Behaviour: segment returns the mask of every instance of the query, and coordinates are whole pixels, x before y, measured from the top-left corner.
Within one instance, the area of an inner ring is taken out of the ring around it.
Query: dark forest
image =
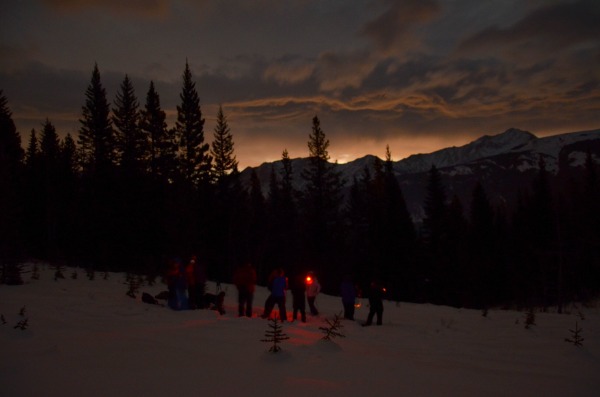
[[[0,92],[0,267],[2,283],[19,283],[19,265],[29,260],[41,260],[57,266],[75,266],[94,271],[116,271],[157,276],[163,274],[170,258],[188,259],[193,254],[206,265],[211,279],[230,283],[235,266],[249,261],[256,267],[261,285],[273,269],[281,266],[289,276],[309,271],[317,273],[326,293],[337,295],[341,278],[348,274],[363,288],[374,278],[386,284],[387,299],[486,309],[490,307],[560,307],[570,301],[588,301],[600,293],[600,186],[598,165],[590,152],[584,167],[548,172],[542,159],[528,189],[519,192],[514,204],[492,205],[481,182],[474,185],[469,203],[449,196],[435,163],[427,175],[423,222],[415,223],[407,210],[400,185],[393,171],[391,152],[351,181],[344,181],[328,157],[329,142],[317,116],[307,122],[309,167],[295,171],[286,149],[281,150],[282,171],[271,173],[268,194],[264,195],[256,173],[248,185],[241,182],[234,149],[234,143],[224,110],[220,107],[210,145],[207,141],[199,97],[190,69],[186,63],[175,125],[170,128],[152,82],[142,105],[126,75],[112,103],[107,98],[97,65],[85,92],[78,135],[60,138],[50,119],[42,123],[40,131],[32,130],[24,145],[14,123],[7,98]],[[301,172],[305,187],[298,191],[292,183],[294,172]]]

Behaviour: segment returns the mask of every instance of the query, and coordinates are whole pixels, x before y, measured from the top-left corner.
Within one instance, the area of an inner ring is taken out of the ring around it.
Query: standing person
[[[369,292],[369,297],[368,295],[370,309],[366,323],[363,325],[368,326],[372,325],[372,322],[374,315],[377,315],[377,325],[382,325],[383,305],[383,296],[385,292],[385,288],[377,281],[372,281],[370,285]]]
[[[170,308],[174,310],[179,310],[179,305],[177,293],[177,285],[179,274],[179,264],[174,260],[169,260],[168,267],[165,279],[168,289],[168,296],[167,303]]]
[[[250,263],[247,263],[236,268],[233,278],[233,281],[238,291],[238,313],[239,317],[245,316],[252,317],[252,310],[253,298],[255,290],[256,280],[256,271]]]
[[[306,291],[307,301],[310,309],[311,315],[315,316],[319,314],[319,313],[315,305],[315,300],[321,289],[321,287],[318,281],[313,272],[309,272],[306,278]]]
[[[265,311],[262,316],[264,318],[268,318],[276,303],[278,305],[280,318],[281,322],[285,322],[287,319],[287,315],[285,302],[287,286],[287,280],[284,274],[283,269],[279,268],[274,272],[274,276],[271,285],[271,294],[267,300],[265,307]]]
[[[186,266],[184,272],[187,286],[188,296],[188,303],[189,309],[197,309],[196,284],[195,274],[196,262],[196,256],[191,256],[190,260]]]
[[[191,257],[194,262],[194,290],[195,302],[196,308],[201,309],[205,308],[204,298],[205,292],[205,287],[207,279],[206,272],[206,265],[197,259],[195,255]]]
[[[278,274],[278,269],[274,269],[270,274],[267,281],[267,288],[270,292],[266,300],[265,301],[263,314],[260,316],[263,318],[268,318],[274,306],[274,304],[272,292],[273,282],[275,278]]]
[[[185,267],[180,259],[178,258],[170,261],[166,277],[169,292],[168,301],[168,306],[174,310],[184,310],[188,308],[188,303],[186,293],[186,286]]]
[[[344,310],[344,318],[350,320],[354,320],[354,316],[356,296],[356,290],[350,275],[345,275],[341,284],[340,289],[341,297]]]
[[[292,294],[293,302],[292,300],[293,312],[292,321],[296,321],[298,313],[300,313],[302,323],[306,323],[306,298],[305,294],[306,288],[305,281],[302,275],[296,275],[292,280],[290,288]]]

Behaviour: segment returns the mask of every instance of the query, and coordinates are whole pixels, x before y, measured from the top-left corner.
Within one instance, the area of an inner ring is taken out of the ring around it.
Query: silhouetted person
[[[304,279],[303,275],[296,275],[292,280],[290,288],[292,295],[292,306],[293,312],[292,321],[295,321],[297,319],[297,315],[300,314],[302,322],[306,322],[306,297],[305,293],[306,289],[305,279]]]
[[[204,297],[205,293],[205,288],[207,279],[206,272],[206,265],[198,260],[196,256],[193,256],[192,259],[195,263],[194,264],[194,294],[196,301],[196,306],[199,310],[205,307]]]
[[[311,315],[315,316],[319,314],[319,313],[315,305],[315,301],[318,294],[320,293],[321,287],[318,281],[313,272],[309,272],[306,281],[306,295],[308,304],[310,309]]]
[[[356,289],[353,283],[350,275],[345,275],[340,287],[340,292],[342,300],[344,311],[344,319],[354,320],[355,305],[356,297]]]
[[[256,271],[250,263],[247,263],[238,267],[234,273],[233,281],[238,291],[238,316],[243,316],[252,317],[252,307],[256,281]]]
[[[370,285],[368,298],[369,300],[370,309],[366,323],[363,325],[368,326],[372,325],[373,316],[377,315],[377,325],[382,325],[383,305],[383,296],[385,292],[385,288],[377,281],[372,281]]]
[[[195,273],[196,265],[196,257],[193,255],[188,263],[185,267],[184,273],[187,287],[188,295],[188,301],[189,309],[197,309],[197,299],[196,292],[197,294]]]

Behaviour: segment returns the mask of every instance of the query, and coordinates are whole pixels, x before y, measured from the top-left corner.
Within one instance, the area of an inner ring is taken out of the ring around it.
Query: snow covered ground
[[[0,322],[0,395],[8,397],[35,396],[360,396],[600,396],[600,308],[569,308],[570,314],[536,313],[534,327],[525,329],[525,312],[491,310],[486,318],[479,311],[420,304],[385,302],[384,326],[361,327],[369,309],[364,305],[356,311],[357,322],[343,321],[345,338],[322,341],[324,320],[342,311],[339,297],[320,295],[316,301],[324,317],[310,317],[306,324],[297,322],[284,325],[284,332],[291,338],[282,344],[282,352],[268,353],[269,344],[262,342],[269,322],[258,317],[267,294],[266,289],[259,287],[255,298],[255,318],[237,318],[235,289],[227,285],[226,314],[221,317],[216,311],[202,310],[177,312],[128,297],[124,274],[111,273],[106,281],[99,272],[92,282],[78,269],[78,279],[70,279],[73,269],[65,271],[66,279],[54,281],[53,270],[42,267],[39,281],[26,276],[26,284],[21,286],[0,285],[0,313],[7,323]],[[580,348],[566,341],[577,322],[582,330],[583,344]],[[161,283],[139,289],[154,295],[166,288]],[[23,330],[14,327],[26,319],[28,326]]]

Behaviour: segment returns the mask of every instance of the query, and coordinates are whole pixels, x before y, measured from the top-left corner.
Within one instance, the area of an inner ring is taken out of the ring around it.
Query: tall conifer
[[[120,166],[130,171],[135,170],[141,171],[143,169],[142,165],[147,149],[147,141],[145,136],[140,128],[139,123],[140,117],[138,109],[139,105],[134,88],[127,74],[124,79],[116,96],[112,120],[115,127],[115,138],[117,146]]]
[[[85,93],[86,100],[82,110],[81,126],[79,132],[78,142],[80,147],[85,172],[93,172],[105,169],[113,165],[115,156],[114,137],[109,106],[106,96],[106,92],[101,82],[100,73],[96,63],[93,70],[91,81]]]
[[[212,160],[209,154],[209,144],[205,143],[204,130],[204,125],[205,121],[202,115],[199,98],[188,62],[186,61],[185,69],[183,75],[183,81],[182,90],[180,94],[181,103],[177,108],[177,114],[176,130],[179,149],[178,156],[182,174],[185,180],[197,185],[201,182],[207,182],[210,180],[211,162]]]
[[[311,261],[322,268],[327,267],[323,272],[337,271],[335,261],[340,256],[334,255],[337,235],[333,232],[339,224],[339,211],[341,203],[341,190],[343,183],[340,173],[328,162],[329,158],[328,148],[329,142],[321,128],[319,119],[316,115],[312,121],[312,131],[309,137],[308,145],[309,151],[309,165],[302,174],[306,186],[303,192],[303,203],[304,207],[307,244],[307,253],[312,256]]]
[[[147,93],[145,107],[141,114],[140,127],[149,141],[149,149],[148,147],[150,170],[153,175],[162,175],[166,177],[172,177],[176,170],[175,158],[176,160],[177,147],[174,141],[174,130],[167,129],[166,114],[161,107],[159,95],[155,89],[154,83],[151,80],[149,89]]]
[[[8,106],[8,100],[0,89],[0,216],[0,257],[1,265],[0,271],[4,276],[12,271],[7,266],[17,266],[14,262],[18,259],[21,243],[21,224],[20,219],[22,212],[21,182],[22,178],[24,152],[21,146],[21,137],[17,130],[12,118],[12,114]]]
[[[234,142],[226,117],[223,112],[222,106],[219,106],[217,117],[217,123],[214,130],[214,140],[213,140],[210,152],[214,161],[213,168],[215,176],[218,180],[230,173],[235,169],[237,169],[237,161],[234,152]]]

